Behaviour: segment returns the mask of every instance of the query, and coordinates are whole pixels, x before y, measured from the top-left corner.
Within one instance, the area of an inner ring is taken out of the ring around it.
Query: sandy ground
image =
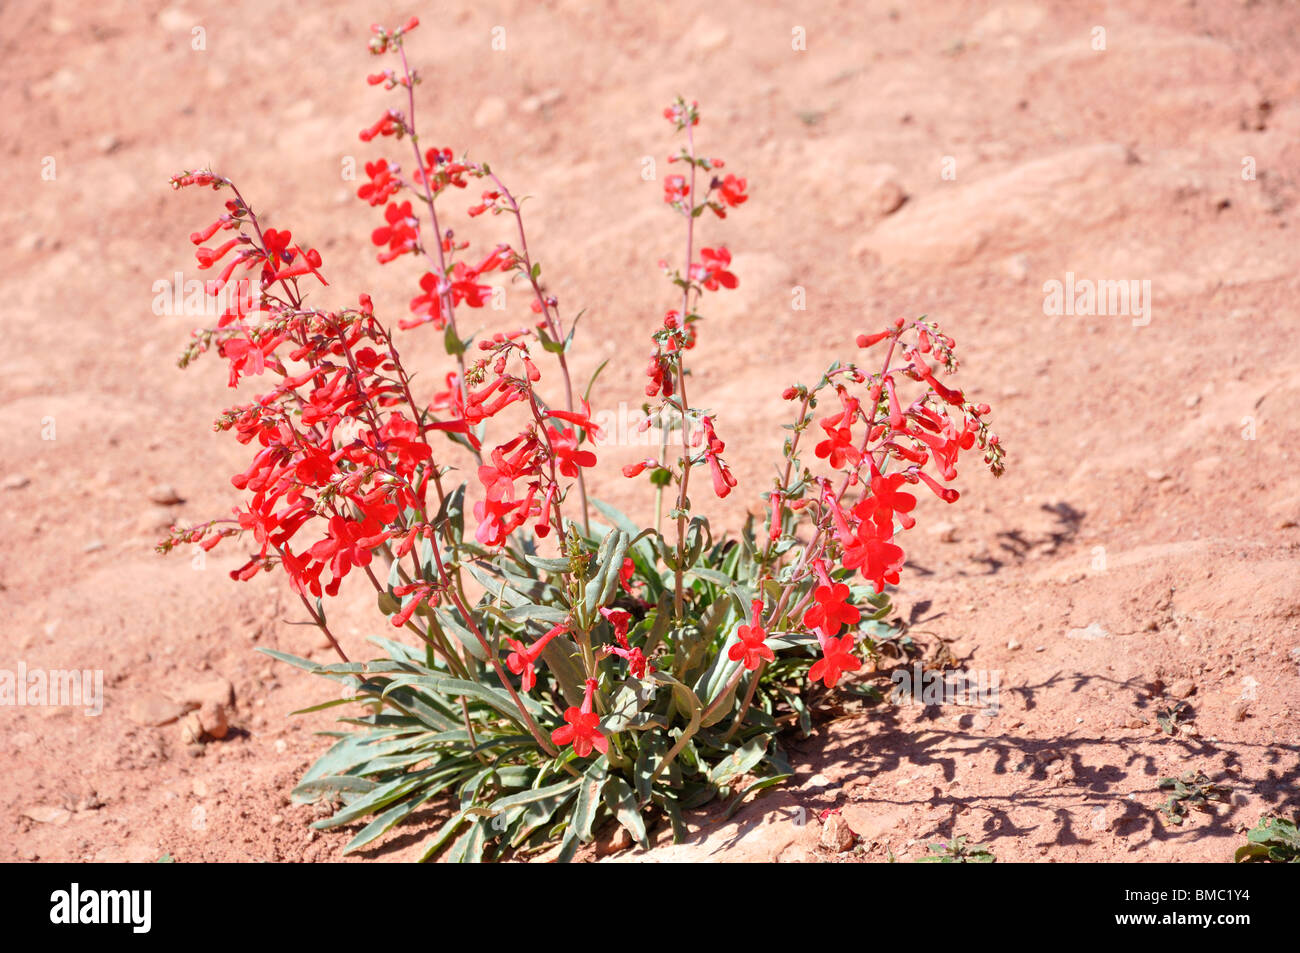
[[[849,351],[854,333],[927,312],[959,339],[964,387],[987,398],[1012,456],[1000,482],[968,464],[960,504],[924,503],[897,602],[917,641],[1000,678],[999,710],[886,705],[829,720],[790,747],[799,775],[724,822],[705,812],[691,841],[632,859],[796,860],[915,858],[928,843],[962,833],[1008,861],[1224,860],[1261,813],[1297,810],[1300,651],[1297,198],[1300,188],[1300,9],[1290,2],[920,3],[708,4],[484,3],[425,19],[410,48],[432,79],[420,92],[426,138],[485,158],[530,200],[530,242],[567,310],[588,307],[579,374],[611,355],[627,370],[601,379],[596,407],[636,406],[647,335],[670,300],[654,262],[677,251],[680,237],[641,161],[673,148],[659,110],[679,92],[703,101],[702,148],[750,179],[751,202],[704,234],[731,247],[741,288],[709,299],[692,396],[717,410],[742,491],[764,487],[784,413],[779,389]],[[101,669],[103,714],[64,707],[0,708],[0,860],[335,860],[351,832],[312,833],[313,808],[288,805],[288,788],[325,745],[326,715],[290,718],[287,712],[329,697],[331,686],[268,662],[258,645],[327,658],[278,579],[231,582],[238,551],[217,549],[204,565],[151,551],[166,524],[229,512],[244,448],[210,430],[215,413],[234,401],[217,361],[173,367],[196,316],[154,308],[154,284],[193,267],[186,235],[213,217],[211,195],[171,193],[168,174],[207,163],[238,180],[253,204],[321,249],[340,302],[368,289],[387,313],[399,313],[416,276],[402,267],[376,268],[366,238],[376,222],[341,172],[382,152],[356,141],[383,101],[364,81],[368,19],[408,14],[325,2],[268,18],[263,4],[17,3],[5,6],[1,231],[0,669]],[[1046,314],[1044,284],[1127,279],[1149,289],[1144,314]],[[1198,769],[1231,789],[1227,802],[1176,827],[1160,814],[1159,778]],[[226,704],[233,729],[225,741],[188,746],[170,717],[178,703]],[[595,492],[645,516],[650,508],[616,473],[638,450],[609,449]],[[349,652],[377,629],[372,600],[353,591],[335,614]],[[420,827],[394,833],[361,858],[405,860],[420,850]],[[412,333],[407,362],[441,374],[436,340]],[[1182,699],[1183,726],[1164,733],[1154,714]],[[738,492],[717,517],[734,527],[748,500]]]

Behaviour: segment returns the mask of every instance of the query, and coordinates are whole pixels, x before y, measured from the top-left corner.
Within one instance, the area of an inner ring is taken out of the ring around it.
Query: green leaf
[[[604,789],[603,798],[621,825],[645,848],[649,846],[645,824],[638,808],[635,794],[629,785],[620,777],[610,777]]]
[[[592,390],[597,379],[611,359],[606,359],[599,364],[593,373],[585,390],[583,400],[589,402]],[[566,343],[566,348],[573,339],[573,334],[576,329],[576,322],[574,326],[570,331]]]
[[[397,687],[406,686],[420,688],[455,698],[466,697],[481,700],[518,724],[520,717],[520,712],[509,695],[502,691],[479,683],[438,675],[404,675],[396,677],[386,688],[384,694],[388,694]],[[527,695],[520,695],[521,701],[531,714],[541,715],[544,709]]]
[[[710,781],[721,788],[735,778],[746,773],[762,760],[770,739],[768,735],[759,735],[745,743],[730,756],[717,764],[710,774]]]
[[[310,673],[317,673],[320,668],[320,664],[316,662],[276,650],[259,646],[257,651]]]
[[[794,775],[785,773],[759,779],[751,783],[734,797],[724,812],[724,819],[730,819],[742,805],[748,796],[761,790],[778,785]]]
[[[608,780],[607,763],[604,759],[599,759],[590,766],[581,780],[578,790],[573,813],[570,820],[570,828],[580,841],[587,842],[592,839],[593,824],[603,791]]]

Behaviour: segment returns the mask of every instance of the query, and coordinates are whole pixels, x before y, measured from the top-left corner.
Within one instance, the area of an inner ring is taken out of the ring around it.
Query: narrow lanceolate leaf
[[[544,787],[526,790],[494,801],[491,806],[492,812],[503,812],[515,807],[554,798],[574,790],[580,783],[580,779],[571,779]]]
[[[778,774],[754,781],[735,796],[729,804],[724,814],[724,820],[732,817],[750,795],[759,791],[779,784],[790,778],[792,774]]]
[[[603,794],[604,800],[620,824],[644,847],[648,848],[648,840],[644,821],[638,808],[635,794],[626,781],[619,777],[611,777],[605,787]]]
[[[385,696],[398,687],[406,686],[425,689],[445,696],[473,698],[484,702],[512,720],[519,720],[520,712],[510,696],[503,691],[479,683],[437,675],[417,676],[404,676],[393,679],[385,690]],[[520,699],[531,714],[540,715],[544,710],[535,700],[525,695],[519,695]]]
[[[710,774],[710,780],[716,785],[721,786],[750,770],[762,760],[770,739],[765,735],[760,735],[747,742],[716,766]]]
[[[601,796],[608,779],[605,760],[601,759],[594,763],[587,771],[580,782],[571,821],[571,830],[580,841],[586,842],[591,840],[594,819],[601,800]]]

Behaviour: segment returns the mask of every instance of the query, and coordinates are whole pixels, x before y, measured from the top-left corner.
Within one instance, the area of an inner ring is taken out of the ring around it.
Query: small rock
[[[22,815],[38,823],[57,825],[65,824],[71,817],[70,812],[61,807],[49,805],[38,805],[22,810]]]
[[[1190,409],[1198,406],[1201,400],[1201,396],[1198,394],[1191,394],[1185,401],[1185,406]]]
[[[822,847],[836,853],[841,853],[851,849],[854,845],[856,839],[854,833],[841,815],[837,813],[829,815],[821,832],[820,841]]]
[[[160,695],[147,695],[138,697],[129,702],[128,717],[137,724],[152,727],[159,727],[176,721],[190,710],[187,706],[176,703]]]
[[[119,149],[121,145],[120,140],[114,135],[110,134],[106,134],[96,139],[96,146],[101,153],[106,155],[111,154]]]
[[[200,707],[209,702],[224,706],[231,706],[234,701],[234,692],[233,687],[227,679],[220,677],[192,683],[188,685],[181,691],[175,694],[177,701],[195,707]]]
[[[93,540],[84,545],[82,551],[85,553],[91,553],[103,550],[106,547],[102,540]]]
[[[1187,698],[1196,693],[1196,684],[1190,679],[1185,678],[1177,680],[1170,685],[1169,694],[1176,698],[1183,699]]]
[[[1007,643],[1007,649],[1013,651],[1018,650],[1023,646],[1020,642],[1014,638],[1011,638]]]
[[[940,522],[933,524],[930,528],[930,533],[938,537],[941,542],[950,543],[957,541],[957,530],[956,526],[948,522]]]
[[[597,838],[595,844],[597,857],[605,857],[629,849],[634,843],[632,836],[621,824],[607,825]]]
[[[1233,704],[1230,710],[1231,717],[1234,722],[1240,722],[1244,721],[1249,713],[1250,707],[1250,702],[1245,700],[1239,700]]]
[[[181,504],[184,500],[173,487],[167,484],[158,484],[151,488],[148,495],[149,500],[157,505],[169,506]]]
[[[198,716],[204,733],[212,738],[220,740],[225,738],[229,730],[229,725],[225,706],[215,702],[207,702],[199,709]]]
[[[0,485],[6,490],[14,490],[23,488],[30,484],[30,480],[26,475],[16,473],[6,476]]]
[[[1066,634],[1067,638],[1091,641],[1107,638],[1109,634],[1099,623],[1094,622],[1083,628],[1070,629]]]
[[[183,745],[201,748],[204,731],[202,721],[196,713],[191,712],[183,717],[180,722],[180,734]]]
[[[1153,482],[1160,483],[1171,479],[1170,474],[1164,471],[1156,469],[1151,469],[1146,472],[1146,476]]]

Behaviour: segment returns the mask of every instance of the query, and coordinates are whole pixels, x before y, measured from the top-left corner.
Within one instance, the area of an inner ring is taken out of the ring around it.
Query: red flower
[[[738,278],[728,270],[731,262],[731,253],[725,247],[713,248],[701,248],[702,262],[691,266],[690,277],[702,284],[705,289],[712,291],[718,290],[719,286],[731,289],[738,287]]]
[[[860,611],[848,602],[851,589],[846,584],[833,582],[826,573],[825,569],[819,559],[816,568],[824,583],[815,589],[813,596],[815,605],[806,612],[803,621],[805,626],[811,629],[819,629],[825,636],[836,636],[844,625],[855,625],[860,619]]]
[[[916,499],[912,494],[900,491],[899,487],[908,482],[906,476],[900,472],[883,476],[877,473],[871,479],[871,494],[854,506],[853,514],[862,520],[872,520],[884,527],[891,527],[896,514],[905,530],[915,525],[915,520],[907,514],[916,506]]]
[[[893,531],[892,526],[881,526],[873,521],[864,521],[859,524],[856,534],[849,540],[844,540],[843,564],[846,569],[860,569],[862,576],[871,581],[876,592],[882,592],[886,583],[897,584],[905,558],[904,550],[891,542]]]
[[[627,638],[627,632],[631,619],[631,614],[623,609],[600,608],[600,614],[611,624],[618,645],[607,648],[609,652],[624,659],[629,664],[629,672],[634,678],[643,679],[648,671],[654,671],[654,667],[649,665],[641,647],[631,648]]]
[[[546,647],[554,638],[567,630],[567,624],[561,623],[555,626],[531,645],[526,647],[519,641],[512,638],[504,639],[513,650],[507,657],[507,666],[511,672],[522,676],[522,688],[525,693],[531,691],[536,682],[535,664]]]
[[[822,639],[823,657],[809,669],[809,679],[814,682],[822,680],[827,688],[834,687],[845,671],[857,671],[861,666],[861,661],[851,654],[853,643],[853,635],[847,634],[842,638],[826,637]]]
[[[588,756],[594,749],[604,754],[608,749],[609,741],[599,730],[599,717],[593,710],[593,699],[597,684],[596,679],[587,679],[585,699],[581,707],[569,707],[563,715],[567,724],[554,730],[551,735],[552,742],[562,747],[572,744],[576,756],[580,758]]]
[[[373,206],[381,205],[391,196],[396,194],[400,188],[400,183],[396,176],[398,169],[397,164],[381,158],[373,162],[366,163],[364,167],[369,180],[358,188],[357,196]]]
[[[721,461],[720,455],[725,448],[725,443],[718,438],[714,429],[711,417],[706,416],[701,419],[703,434],[706,439],[705,456],[711,472],[714,491],[718,497],[725,498],[737,484],[737,480],[726,465]]]
[[[576,431],[570,428],[561,429],[549,426],[547,430],[551,447],[561,476],[573,478],[578,476],[580,467],[594,467],[597,462],[596,454],[588,450],[579,449]]]
[[[773,651],[766,643],[769,634],[762,628],[763,601],[754,599],[751,606],[752,624],[739,626],[736,633],[738,641],[731,646],[727,655],[732,661],[743,660],[744,667],[748,670],[756,669],[761,660],[771,661],[775,658]]]
[[[728,174],[718,187],[718,194],[723,203],[730,207],[737,207],[749,199],[746,193],[747,179],[737,177],[733,174]],[[725,211],[714,208],[720,217],[725,217]]]
[[[372,234],[372,243],[378,246],[388,245],[389,252],[379,255],[381,264],[415,248],[418,234],[418,221],[413,214],[410,201],[399,204],[395,202],[389,203],[385,210],[385,219],[387,224],[376,229]]]
[[[570,423],[579,428],[594,439],[601,439],[603,435],[599,427],[591,418],[591,410],[587,401],[583,399],[581,411],[550,410],[546,412],[545,416]]]
[[[827,420],[819,422],[827,434],[827,439],[818,443],[815,448],[815,454],[818,458],[827,459],[830,466],[835,469],[842,469],[847,462],[856,465],[861,461],[861,455],[854,442],[851,427],[833,427]]]
[[[670,204],[676,204],[685,200],[691,191],[683,175],[670,175],[665,178],[664,191],[664,201]]]

